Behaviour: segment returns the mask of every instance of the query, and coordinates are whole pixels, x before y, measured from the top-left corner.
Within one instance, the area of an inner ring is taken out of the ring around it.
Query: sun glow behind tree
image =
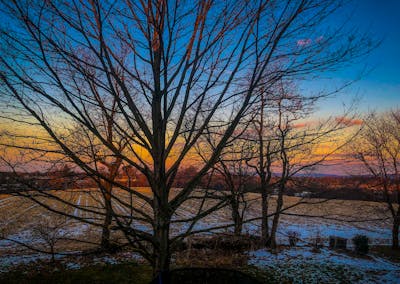
[[[226,145],[231,142],[237,127],[244,118],[251,114],[252,108],[264,92],[271,90],[284,79],[298,80],[317,76],[325,71],[332,71],[368,53],[374,46],[368,37],[341,26],[330,29],[321,24],[343,6],[339,1],[198,1],[150,1],[146,3],[133,1],[39,1],[1,1],[1,11],[11,25],[3,25],[1,34],[0,75],[2,100],[8,102],[5,120],[26,125],[27,119],[47,134],[32,138],[49,143],[50,148],[22,144],[11,131],[2,136],[14,143],[2,146],[31,151],[40,156],[56,154],[72,163],[97,181],[104,196],[110,194],[103,184],[118,187],[144,202],[151,210],[136,209],[111,195],[112,201],[131,210],[134,214],[127,216],[113,215],[117,227],[125,236],[129,244],[149,261],[156,271],[168,270],[174,245],[195,231],[193,226],[199,219],[224,205],[223,201],[208,208],[200,208],[199,214],[191,219],[172,220],[172,216],[184,202],[193,197],[196,185],[213,167]],[[214,151],[199,166],[199,170],[175,196],[170,192],[177,173],[192,157],[195,145],[206,132],[215,130],[220,132]],[[152,193],[150,197],[119,183],[98,167],[99,156],[115,159],[121,165],[133,167],[147,177]],[[170,232],[171,223],[185,221],[193,223],[182,235],[171,237]],[[135,225],[132,220],[146,223],[151,232]],[[101,155],[87,155],[80,144],[85,144],[84,148]]]

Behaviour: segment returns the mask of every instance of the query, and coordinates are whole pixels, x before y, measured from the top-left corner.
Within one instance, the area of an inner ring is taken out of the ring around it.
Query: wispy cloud
[[[323,41],[324,37],[322,36],[320,36],[316,38],[315,41],[315,42],[319,43]]]
[[[295,125],[294,123],[293,128],[295,128],[295,129],[308,127],[310,124],[311,123],[298,123],[296,124]]]
[[[311,44],[312,42],[312,40],[308,38],[309,39],[301,39],[297,41],[297,45],[300,46],[306,46]]]
[[[343,116],[341,116],[336,118],[335,117],[336,122],[346,126],[350,126],[361,125],[363,124],[363,120],[359,119],[348,118]]]

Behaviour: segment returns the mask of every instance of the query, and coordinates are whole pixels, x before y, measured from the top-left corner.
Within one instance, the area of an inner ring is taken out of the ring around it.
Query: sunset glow
[[[0,283],[145,283],[172,284],[199,283],[398,283],[400,276],[400,72],[400,1],[294,0],[150,0],[146,1],[126,0],[0,0],[0,217]]]

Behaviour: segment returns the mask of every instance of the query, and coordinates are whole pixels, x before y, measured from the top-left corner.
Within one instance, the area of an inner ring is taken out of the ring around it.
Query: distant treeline
[[[372,176],[327,176],[323,177],[317,176],[299,176],[290,179],[285,190],[285,195],[296,196],[303,196],[319,198],[345,199],[350,200],[380,201],[384,201],[382,192],[374,189],[379,184]],[[43,172],[20,173],[0,172],[0,193],[10,193],[18,191],[39,189],[42,190],[60,190],[76,188],[80,188],[97,187],[97,183],[88,175],[84,173],[78,173],[74,171],[66,165],[65,167],[53,171]],[[149,186],[147,179],[144,175],[130,168],[124,168],[120,173],[116,181],[121,185],[133,187],[144,187]],[[217,174],[209,175],[204,176],[198,186],[204,188],[210,188],[218,190],[227,190],[223,177]],[[178,188],[183,187],[197,172],[196,168],[192,167],[188,167],[178,172],[173,186]],[[254,175],[246,178],[245,190],[249,192],[259,192],[258,179]],[[280,177],[273,177],[271,183],[270,191],[273,195],[275,188],[274,184],[278,181]],[[241,178],[237,176],[237,181]]]

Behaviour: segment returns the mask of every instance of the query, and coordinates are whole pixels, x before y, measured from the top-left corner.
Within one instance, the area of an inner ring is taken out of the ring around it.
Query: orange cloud
[[[295,129],[308,127],[310,124],[308,123],[299,123],[295,124],[291,127],[295,128]]]
[[[350,126],[361,125],[363,124],[363,120],[359,119],[355,119],[349,118],[342,116],[340,117],[335,118],[335,119],[336,122],[346,126]]]

